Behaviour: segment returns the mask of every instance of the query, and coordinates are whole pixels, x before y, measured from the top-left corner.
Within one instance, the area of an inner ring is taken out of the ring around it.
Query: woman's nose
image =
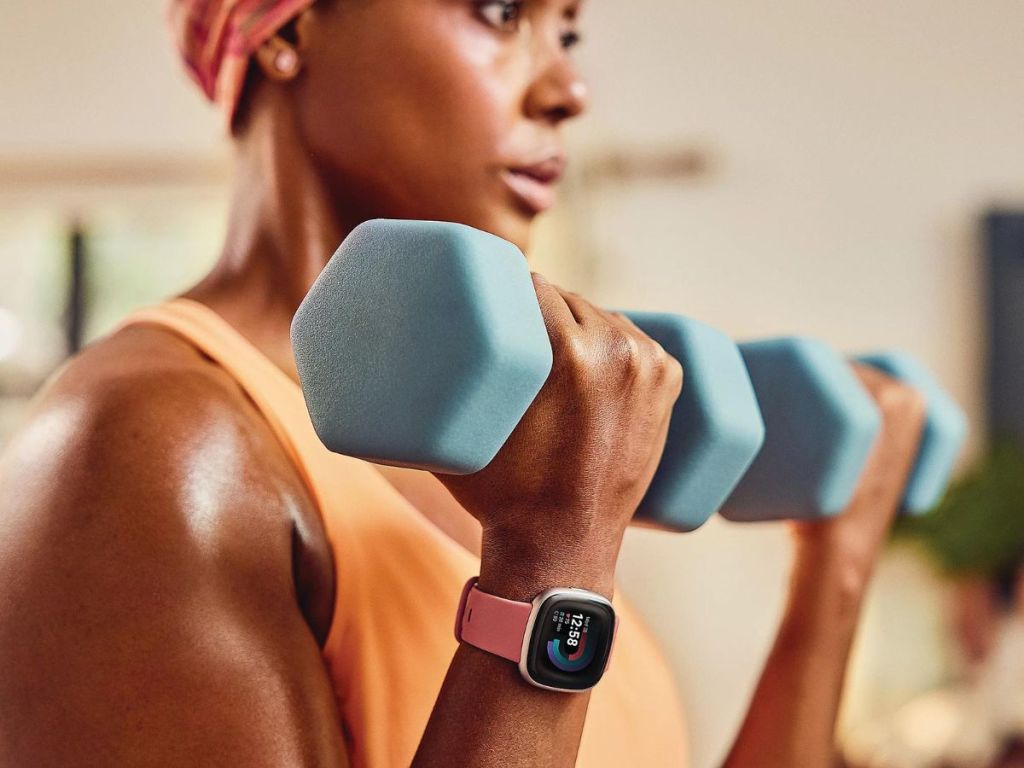
[[[547,120],[555,124],[582,114],[587,108],[589,100],[589,91],[574,63],[564,53],[555,57],[538,75],[532,84],[526,98],[526,111],[529,118],[539,120]]]

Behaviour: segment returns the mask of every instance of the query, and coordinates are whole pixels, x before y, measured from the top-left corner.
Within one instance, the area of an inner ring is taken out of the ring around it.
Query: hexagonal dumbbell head
[[[672,314],[628,312],[630,319],[681,363],[684,369],[684,386],[672,412],[670,428],[661,462],[634,520],[639,524],[680,531],[693,531],[718,510],[747,470],[764,441],[765,429],[751,382],[736,343],[720,331],[690,319]]]
[[[826,344],[806,338],[783,338],[740,345],[766,425],[766,439],[762,450],[721,511],[730,520],[745,521],[788,519],[812,519],[837,514],[849,504],[881,426],[880,412],[844,358]]]
[[[322,272],[295,315],[292,326],[292,344],[307,407],[318,436],[329,450],[379,463],[458,475],[479,471],[492,460],[541,389],[552,367],[552,352],[525,257],[512,243],[462,224],[374,219],[353,230]]]
[[[860,356],[858,360],[914,387],[926,398],[926,421],[917,458],[909,480],[904,498],[904,510],[911,514],[921,514],[932,509],[941,501],[967,435],[968,427],[965,415],[959,406],[944,390],[928,369],[910,355],[895,351]]]

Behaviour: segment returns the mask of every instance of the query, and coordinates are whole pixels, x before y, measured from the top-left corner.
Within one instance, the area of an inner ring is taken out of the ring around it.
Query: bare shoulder
[[[231,377],[188,342],[167,331],[147,326],[133,326],[98,341],[70,360],[49,380],[37,398],[28,416],[26,427],[16,435],[12,447],[24,442],[25,433],[33,434],[39,422],[63,427],[59,433],[47,432],[50,437],[74,439],[102,433],[105,438],[143,434],[146,428],[159,422],[164,438],[208,438],[211,427],[234,427],[234,437],[244,438],[260,421]],[[258,444],[260,436],[257,428],[250,442]],[[271,459],[274,452],[256,450]],[[237,429],[241,424],[251,429]]]
[[[107,502],[110,509],[121,509],[120,501],[133,500],[132,522],[171,525],[167,515],[146,515],[145,509],[159,504],[176,507],[185,518],[176,522],[183,525],[202,517],[209,525],[195,531],[200,536],[239,535],[242,530],[287,525],[292,508],[311,506],[303,484],[265,422],[231,377],[184,340],[159,329],[139,326],[128,328],[91,346],[67,363],[42,390],[25,421],[6,448],[0,466],[0,481],[16,491],[0,503],[13,502],[26,510],[44,504],[60,524],[81,522],[80,505]],[[230,511],[245,508],[244,520]]]
[[[297,524],[312,507],[300,479],[260,416],[231,378],[185,342],[156,328],[132,327],[102,341],[69,362],[48,384],[0,460],[0,655],[0,700],[20,702],[12,717],[0,718],[0,764],[63,764],[84,752],[103,756],[103,764],[202,764],[217,755],[236,765],[344,765],[336,707],[311,623],[296,589]],[[279,725],[273,732],[264,727],[269,716]]]

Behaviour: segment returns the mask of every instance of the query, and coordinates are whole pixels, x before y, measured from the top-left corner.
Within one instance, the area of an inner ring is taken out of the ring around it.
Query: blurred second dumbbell
[[[751,468],[725,504],[722,515],[737,522],[790,519],[811,520],[830,517],[844,510],[852,499],[881,426],[881,415],[855,374],[848,360],[823,342],[804,338],[783,338],[744,344],[740,347],[756,392],[767,430],[766,442]],[[916,463],[907,486],[904,505],[906,511],[919,514],[933,508],[942,497],[966,435],[966,420],[961,410],[923,366],[908,355],[893,352],[861,356],[857,361],[871,366],[918,389],[927,401],[926,424]]]

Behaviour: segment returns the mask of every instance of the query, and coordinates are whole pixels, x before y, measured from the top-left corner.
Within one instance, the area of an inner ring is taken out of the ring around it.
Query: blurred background
[[[1024,599],[1015,585],[1024,544],[1024,408],[1016,402],[1024,386],[1024,9],[1019,0],[905,0],[899,3],[780,0],[769,5],[730,0],[599,0],[586,9],[580,55],[594,92],[591,114],[571,129],[572,169],[559,207],[542,224],[532,259],[551,279],[610,306],[677,311],[700,318],[742,339],[773,334],[813,333],[852,353],[897,346],[928,364],[970,415],[972,430],[958,484],[935,516],[902,526],[878,572],[851,667],[841,730],[852,766],[1011,766],[1010,743],[1024,734]],[[181,71],[163,28],[163,0],[55,4],[0,1],[9,32],[0,51],[0,225],[0,441],[17,426],[27,402],[66,356],[109,329],[125,312],[186,288],[212,265],[223,237],[230,158],[217,111],[207,107]],[[622,587],[642,609],[670,655],[687,704],[695,767],[707,768],[719,762],[733,737],[774,634],[785,591],[789,551],[785,526],[735,526],[716,520],[689,537],[632,531],[622,564]]]

